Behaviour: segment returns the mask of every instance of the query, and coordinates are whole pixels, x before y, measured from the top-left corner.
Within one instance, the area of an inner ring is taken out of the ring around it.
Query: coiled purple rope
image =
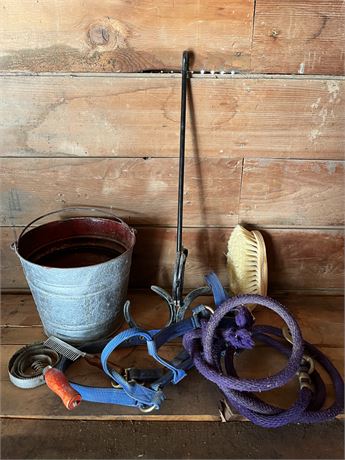
[[[308,343],[303,340],[298,324],[290,313],[278,302],[270,298],[257,295],[242,295],[229,299],[219,306],[208,321],[203,321],[201,329],[194,330],[185,334],[183,341],[184,346],[192,358],[196,368],[204,377],[213,382],[221,389],[230,404],[240,413],[256,424],[265,427],[273,428],[292,423],[312,423],[319,422],[333,418],[344,410],[344,383],[340,374],[324,354]],[[259,379],[240,379],[237,375],[233,361],[234,352],[243,349],[248,349],[254,347],[254,339],[261,341],[268,345],[274,347],[289,358],[285,368],[273,376]],[[251,392],[262,392],[281,387],[295,377],[296,373],[304,376],[304,380],[300,380],[300,392],[294,404],[288,409],[283,409],[266,403]],[[245,308],[245,304],[258,304],[270,309],[278,314],[285,322],[290,332],[292,345],[280,342],[283,335],[280,329],[269,326],[253,326],[253,320],[249,311]],[[325,385],[317,371],[310,369],[303,353],[306,353],[321,365],[331,377],[335,391],[335,401],[329,408],[321,409],[325,401],[326,395]],[[221,327],[221,322],[229,313],[234,315],[236,325],[226,329]],[[225,360],[226,376],[222,372],[221,357],[225,352]]]

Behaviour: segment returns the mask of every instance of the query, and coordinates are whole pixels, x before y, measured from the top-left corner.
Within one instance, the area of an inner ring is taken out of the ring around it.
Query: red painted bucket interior
[[[74,268],[99,264],[112,260],[134,246],[135,236],[126,224],[108,218],[86,217],[79,217],[59,221],[55,221],[33,228],[20,237],[18,243],[18,251],[21,256],[28,261],[45,267],[66,268]]]

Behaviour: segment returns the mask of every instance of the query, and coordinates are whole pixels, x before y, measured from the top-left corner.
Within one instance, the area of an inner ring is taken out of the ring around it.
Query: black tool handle
[[[186,116],[186,106],[187,84],[188,73],[189,63],[189,52],[184,50],[182,60],[182,76],[181,99],[181,107],[180,130],[180,143],[179,166],[178,198],[177,228],[177,252],[181,252],[183,247],[182,242],[183,214],[183,204],[184,182],[185,151],[185,138]]]

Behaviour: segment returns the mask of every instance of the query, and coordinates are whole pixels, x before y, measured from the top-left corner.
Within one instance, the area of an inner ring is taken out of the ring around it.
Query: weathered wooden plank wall
[[[185,203],[184,222],[187,227],[228,226],[236,224],[239,220],[264,226],[325,227],[341,226],[344,220],[343,211],[343,188],[344,166],[343,161],[300,160],[246,159],[242,165],[242,159],[216,158],[205,158],[198,160],[190,159],[186,161],[187,180],[185,190]],[[143,224],[173,226],[176,222],[177,203],[176,196],[176,180],[178,173],[178,158],[127,159],[119,158],[86,159],[74,158],[28,158],[6,158],[1,161],[2,166],[0,175],[3,189],[3,202],[0,216],[2,225],[24,225],[39,215],[50,211],[53,205],[58,208],[76,205],[81,201],[87,205],[111,205],[119,215],[133,225]]]
[[[105,0],[101,2],[73,0],[61,0],[57,3],[45,0],[3,0],[1,20],[2,40],[0,66],[3,70],[43,72],[59,71],[88,72],[135,72],[152,69],[179,68],[181,51],[187,47],[195,52],[194,69],[222,70],[237,69],[255,72],[275,73],[342,74],[344,70],[344,3],[340,0],[230,0],[226,2],[218,0],[133,0]]]
[[[59,76],[21,77],[3,77],[1,82],[2,96],[0,103],[2,112],[0,156],[58,157],[62,156],[137,157],[177,157],[178,151],[180,104],[180,82],[178,76],[139,77],[135,74],[127,77],[63,77]],[[199,156],[226,157],[249,157],[331,159],[342,159],[345,146],[343,131],[345,125],[344,96],[345,82],[334,79],[323,79],[219,78],[200,77],[192,79],[191,88],[192,97],[189,106],[186,154],[195,158]]]
[[[344,2],[336,0],[256,0],[255,22],[252,53],[252,68],[258,72],[302,74],[320,74],[329,75],[344,74],[344,33],[345,7]]]
[[[132,286],[143,288],[154,282],[169,286],[174,263],[180,99],[180,75],[153,71],[179,69],[182,49],[189,48],[195,53],[188,108],[185,207],[185,242],[190,251],[186,275],[186,288],[200,284],[206,270],[215,269],[226,283],[225,258],[226,242],[233,226],[240,222],[263,229],[269,252],[270,286],[272,290],[300,290],[339,291],[343,285],[343,214],[345,129],[344,70],[344,3],[340,0],[283,0],[176,1],[120,0],[90,1],[4,0],[0,22],[2,33],[0,48],[0,145],[1,167],[2,289],[19,289],[27,287],[20,266],[9,245],[14,239],[12,225],[18,234],[30,220],[50,210],[77,204],[110,206],[138,229],[138,241],[133,260]],[[202,69],[226,74],[198,75]]]
[[[268,250],[270,290],[313,290],[321,292],[327,290],[341,290],[343,285],[343,249],[344,239],[342,230],[325,230],[265,229],[263,233]],[[131,285],[140,288],[147,288],[152,284],[170,286],[175,258],[176,242],[176,232],[175,228],[157,227],[143,227],[139,226],[136,246],[133,258]],[[211,269],[215,270],[226,285],[227,281],[224,252],[232,228],[202,228],[186,228],[184,234],[184,243],[189,250],[185,280],[185,287],[190,288],[204,284],[203,277]],[[3,278],[6,282],[6,287],[18,289],[26,285],[19,262],[10,247],[14,237],[12,229],[4,226],[2,235],[3,253]]]

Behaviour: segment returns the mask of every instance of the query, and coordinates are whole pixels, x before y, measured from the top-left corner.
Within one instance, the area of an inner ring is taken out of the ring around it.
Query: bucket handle
[[[86,210],[94,212],[100,212],[110,216],[119,223],[128,227],[133,234],[135,230],[128,226],[123,220],[113,213],[109,211],[105,210],[101,208],[85,206],[72,206],[49,212],[36,218],[26,225],[18,237],[17,241],[13,242],[10,247],[17,253],[18,245],[19,240],[24,234],[34,223],[51,215],[58,214],[62,212],[79,210]]]

